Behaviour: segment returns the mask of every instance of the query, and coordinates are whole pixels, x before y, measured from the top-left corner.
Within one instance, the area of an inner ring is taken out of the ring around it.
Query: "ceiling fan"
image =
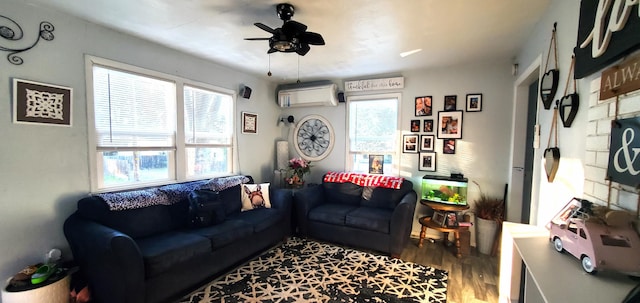
[[[306,32],[307,26],[301,23],[291,20],[294,13],[294,9],[293,5],[287,3],[283,3],[276,6],[277,13],[280,19],[284,22],[281,28],[273,29],[262,23],[254,23],[254,25],[263,30],[272,34],[271,38],[245,38],[245,40],[269,40],[269,49],[267,53],[272,53],[277,51],[282,52],[295,52],[301,56],[306,55],[310,49],[310,45],[324,45],[325,41],[320,34],[313,32]]]

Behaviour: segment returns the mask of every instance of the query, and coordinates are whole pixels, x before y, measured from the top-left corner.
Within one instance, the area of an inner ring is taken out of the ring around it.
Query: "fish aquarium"
[[[422,178],[421,191],[421,199],[441,203],[455,205],[467,205],[467,195],[468,179],[463,177],[461,174],[452,174],[451,177],[433,176],[426,175]]]

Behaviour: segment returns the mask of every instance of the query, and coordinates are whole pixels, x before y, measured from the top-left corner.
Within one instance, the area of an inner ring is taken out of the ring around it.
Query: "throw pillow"
[[[260,208],[271,208],[269,197],[269,183],[263,183],[261,184],[242,184],[241,199],[242,197],[242,211],[246,211],[255,209]]]
[[[200,227],[204,227],[221,223],[225,220],[225,210],[224,206],[220,200],[218,192],[207,190],[195,190],[189,194],[189,226],[193,228]]]

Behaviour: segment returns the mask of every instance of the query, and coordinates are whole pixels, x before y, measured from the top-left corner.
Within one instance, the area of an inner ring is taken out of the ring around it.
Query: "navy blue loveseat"
[[[69,243],[75,260],[88,281],[93,303],[147,303],[168,302],[188,292],[243,261],[283,240],[290,235],[290,226],[292,198],[290,192],[270,189],[271,209],[264,208],[241,212],[241,184],[226,183],[231,178],[242,178],[244,182],[253,183],[250,176],[231,177],[169,185],[140,190],[89,196],[78,201],[78,210],[65,221],[64,232]],[[220,203],[213,221],[195,228],[189,216],[189,200],[207,198],[213,195]]]
[[[417,200],[417,195],[413,188],[412,182],[408,180],[403,180],[399,189],[376,187],[367,187],[348,182],[342,183],[327,182],[323,180],[322,184],[305,188],[296,192],[294,196],[294,211],[300,235],[351,246],[374,250],[390,254],[393,257],[399,257],[410,238],[413,217]]]

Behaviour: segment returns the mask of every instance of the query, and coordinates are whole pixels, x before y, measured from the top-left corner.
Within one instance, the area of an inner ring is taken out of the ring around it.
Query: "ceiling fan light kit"
[[[325,41],[321,35],[317,33],[307,31],[307,26],[301,23],[292,20],[295,10],[292,4],[282,3],[276,6],[277,15],[283,22],[282,27],[273,29],[262,23],[254,23],[255,26],[271,34],[271,38],[245,38],[245,40],[265,40],[269,41],[269,48],[267,53],[282,52],[294,52],[301,56],[306,55],[310,50],[310,45],[324,45]]]

